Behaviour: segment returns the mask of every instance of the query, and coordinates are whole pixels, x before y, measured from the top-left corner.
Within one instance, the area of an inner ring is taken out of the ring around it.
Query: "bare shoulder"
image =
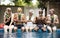
[[[55,17],[58,17],[58,15],[54,14]]]

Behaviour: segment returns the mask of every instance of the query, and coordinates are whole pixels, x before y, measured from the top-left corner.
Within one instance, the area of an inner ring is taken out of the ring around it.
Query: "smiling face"
[[[22,12],[22,8],[18,7],[17,12],[20,13]]]
[[[32,16],[34,14],[31,12],[29,12],[29,16]]]
[[[54,9],[50,9],[49,11],[50,15],[53,15],[54,13]]]
[[[42,9],[40,12],[39,10],[39,16],[41,17],[43,13]]]
[[[39,11],[39,14],[43,14],[43,11]]]
[[[11,13],[11,10],[8,10],[9,13]]]
[[[11,8],[7,8],[6,10],[9,14],[10,13],[12,12]]]

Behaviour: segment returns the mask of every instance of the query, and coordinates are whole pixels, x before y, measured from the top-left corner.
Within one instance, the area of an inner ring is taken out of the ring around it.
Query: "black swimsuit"
[[[11,22],[11,14],[6,13],[5,18],[6,16],[6,20],[4,21],[7,21],[9,17],[10,20],[6,23],[4,24],[9,26]],[[14,23],[11,24],[14,25]]]
[[[9,21],[10,22],[5,23],[5,25],[8,25],[8,27],[11,21],[11,17]]]
[[[36,18],[36,23],[40,30],[42,26],[43,28],[44,23],[45,25],[45,20],[43,19],[44,20]]]
[[[10,18],[10,20],[6,23],[4,24],[6,25],[10,26],[9,25],[11,21],[11,18],[12,17],[9,16],[12,16],[6,13],[5,18],[6,16],[6,19],[5,21],[9,20],[7,18],[9,18],[10,17]]]

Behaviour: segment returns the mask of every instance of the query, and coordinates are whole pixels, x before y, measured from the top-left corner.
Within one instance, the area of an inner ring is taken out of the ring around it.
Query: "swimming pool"
[[[60,29],[57,29],[57,31],[53,33],[48,33],[48,31],[44,32],[43,33],[40,29],[38,32],[33,31],[31,32],[21,32],[21,30],[19,28],[16,33],[9,34],[5,34],[3,30],[4,29],[0,29],[0,38],[60,38]]]

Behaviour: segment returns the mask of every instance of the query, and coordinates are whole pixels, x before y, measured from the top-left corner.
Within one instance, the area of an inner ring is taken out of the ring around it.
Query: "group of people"
[[[41,10],[39,10],[39,16],[34,17],[36,16],[32,15],[34,14],[32,9],[31,11],[30,9],[29,14],[27,17],[26,15],[22,13],[22,8],[18,7],[17,10],[17,12],[16,13],[12,13],[12,12],[11,8],[7,7],[9,8],[6,8],[6,10],[4,14],[4,25],[5,23],[4,28],[4,32],[7,33],[9,29],[10,34],[11,33],[12,33],[13,28],[15,33],[17,30],[17,29],[21,29],[22,32],[28,32],[33,30],[33,28],[36,32],[37,31],[40,29],[45,32],[47,29],[51,32],[55,32],[57,28],[57,27],[55,26],[59,24],[59,20],[57,15],[55,14],[55,10],[54,9],[50,9],[49,12],[49,14],[48,15],[44,17],[43,15],[43,11]]]

